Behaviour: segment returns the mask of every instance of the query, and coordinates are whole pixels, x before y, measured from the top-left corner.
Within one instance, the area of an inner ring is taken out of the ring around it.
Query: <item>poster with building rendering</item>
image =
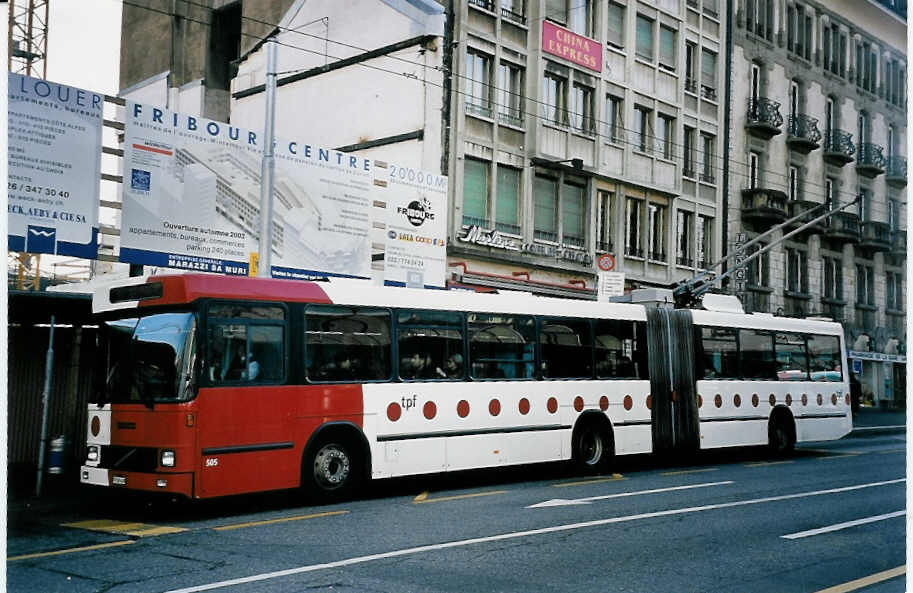
[[[89,91],[8,72],[8,250],[18,252],[47,253],[93,259],[97,257],[99,196],[104,96]]]
[[[243,275],[247,275],[250,258],[259,245],[262,136],[260,132],[128,101],[125,120],[124,189],[120,260],[131,263]],[[276,162],[273,209],[272,277],[304,279],[324,275],[370,278],[371,246],[370,239],[373,174],[373,162],[301,140],[276,139],[275,150]]]
[[[375,160],[375,172],[386,202],[386,225],[384,277],[384,285],[403,286],[417,288],[444,288],[446,284],[446,251],[447,177],[395,163],[382,163]]]

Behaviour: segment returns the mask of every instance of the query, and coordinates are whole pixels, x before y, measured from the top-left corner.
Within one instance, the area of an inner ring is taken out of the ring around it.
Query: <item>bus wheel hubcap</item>
[[[587,465],[594,465],[598,463],[602,456],[603,449],[602,440],[596,432],[588,431],[582,436],[581,443],[581,449],[582,457]]]
[[[337,445],[327,445],[320,449],[315,458],[314,469],[314,475],[320,485],[331,488],[336,488],[345,483],[349,475],[351,467],[350,461],[346,452]]]

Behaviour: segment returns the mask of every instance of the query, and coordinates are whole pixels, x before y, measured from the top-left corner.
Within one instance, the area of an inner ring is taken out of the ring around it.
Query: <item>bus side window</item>
[[[773,341],[773,334],[767,331],[748,329],[741,329],[739,333],[740,365],[742,379],[777,380],[776,362]]]
[[[703,355],[702,365],[704,370],[703,378],[710,379],[734,379],[739,377],[737,330],[717,327],[702,327],[701,332],[701,351]]]
[[[597,378],[631,378],[639,376],[638,370],[640,353],[635,346],[635,325],[633,321],[615,320],[597,320],[595,324],[595,348],[596,374]]]
[[[794,333],[779,332],[775,333],[775,353],[778,379],[789,381],[809,381],[808,366],[805,339],[803,335]]]
[[[539,335],[540,354],[542,363],[543,377],[554,378],[592,378],[592,341],[589,321],[584,319],[568,319],[544,318],[541,323]]]
[[[535,377],[534,368],[536,335],[534,318],[530,316],[469,313],[467,316],[472,377],[480,379],[530,379]]]
[[[400,359],[398,369],[398,376],[405,380],[460,380],[464,378],[463,350],[462,314],[454,312],[432,311],[399,311],[397,317],[397,338]]]
[[[279,382],[285,379],[285,309],[281,306],[265,304],[215,303],[208,308],[209,335],[204,372],[210,383],[246,383]]]
[[[382,308],[356,308],[337,306],[313,305],[305,309],[305,327],[306,371],[308,381],[353,383],[364,381],[390,380],[392,371],[391,333],[392,323],[390,311]]]
[[[807,340],[811,381],[843,381],[840,342],[838,336],[808,335]]]

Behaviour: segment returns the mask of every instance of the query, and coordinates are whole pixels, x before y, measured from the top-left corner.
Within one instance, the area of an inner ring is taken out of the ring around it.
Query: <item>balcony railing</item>
[[[680,255],[676,257],[676,262],[678,266],[693,267],[694,265],[694,258]]]
[[[652,261],[658,261],[665,262],[667,257],[665,251],[655,251],[651,250],[649,253],[649,259]]]
[[[518,13],[502,7],[501,12],[502,18],[526,26],[526,17],[522,14]]]
[[[701,84],[701,96],[707,99],[715,101],[717,100],[717,93],[716,88],[707,85]]]
[[[548,231],[534,230],[534,239],[548,242],[557,243],[558,238],[557,233]]]
[[[787,217],[787,197],[785,193],[779,190],[760,188],[742,189],[742,219],[746,221],[751,220],[762,222],[783,222]]]
[[[906,186],[907,174],[907,158],[898,156],[891,156],[887,158],[886,167],[886,182],[893,187],[902,188]]]
[[[715,181],[715,176],[711,173],[702,172],[700,175],[700,181],[706,183],[711,184],[715,184],[716,180]]]
[[[494,3],[488,0],[468,0],[469,5],[478,7],[488,11],[493,12],[494,10]]]
[[[890,228],[887,223],[872,221],[866,221],[861,223],[861,240],[859,246],[862,248],[884,252],[889,251],[891,247],[891,239]]]
[[[630,246],[625,246],[625,256],[631,257],[644,258],[644,250],[641,248]]]
[[[490,220],[486,219],[468,216],[464,215],[462,218],[462,226],[475,226],[487,230],[491,228],[491,224]]]
[[[562,236],[562,244],[567,247],[582,249],[584,246],[584,242],[585,242],[583,237],[579,237],[567,235]]]
[[[697,80],[692,78],[685,78],[685,91],[692,93],[697,94]]]
[[[790,200],[788,203],[788,217],[793,218],[803,213],[808,213],[820,206],[819,203],[807,200]],[[790,224],[790,228],[797,228],[809,221],[825,213],[824,208],[819,208],[813,212]],[[824,233],[826,229],[826,225],[823,220],[803,230],[805,233],[814,234]]]
[[[514,235],[521,235],[521,227],[515,224],[496,222],[495,225],[496,230],[503,233]]]
[[[788,132],[787,143],[794,149],[807,154],[810,151],[816,149],[820,146],[821,134],[817,125],[817,118],[801,115],[790,115],[788,121]]]
[[[825,235],[828,239],[843,243],[858,243],[861,237],[861,233],[858,216],[852,213],[844,212],[838,212],[830,217]]]
[[[596,250],[599,252],[609,253],[614,252],[614,247],[612,241],[602,241],[596,240]]]
[[[783,118],[779,110],[780,103],[764,97],[758,97],[749,99],[745,125],[749,132],[756,136],[764,139],[768,139],[775,135],[781,133],[781,127],[783,124]]]
[[[876,176],[885,172],[886,162],[882,147],[873,143],[859,143],[858,147],[856,167],[857,173],[871,178]]]
[[[517,110],[512,110],[508,111],[499,111],[498,116],[499,123],[522,127],[523,125],[522,113]]]
[[[828,130],[824,135],[824,146],[822,155],[825,161],[831,164],[842,166],[853,161],[856,150],[850,133],[837,129]]]
[[[474,102],[467,101],[466,106],[466,113],[469,114],[476,115],[488,118],[492,118],[492,110],[490,106],[486,105],[479,104]]]

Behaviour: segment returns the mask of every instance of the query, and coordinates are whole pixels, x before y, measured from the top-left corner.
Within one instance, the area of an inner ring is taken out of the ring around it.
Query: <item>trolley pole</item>
[[[49,343],[46,355],[46,361],[44,383],[42,395],[42,420],[37,469],[36,492],[36,497],[40,497],[42,489],[48,427],[49,415],[49,403],[52,377],[54,354],[53,346],[55,322],[55,317],[53,314],[50,319],[49,338]]]
[[[265,44],[267,58],[266,77],[264,149],[261,172],[260,220],[258,277],[271,277],[271,242],[273,231],[273,198],[275,163],[274,156],[274,139],[277,75],[277,43],[275,37],[270,37]]]

